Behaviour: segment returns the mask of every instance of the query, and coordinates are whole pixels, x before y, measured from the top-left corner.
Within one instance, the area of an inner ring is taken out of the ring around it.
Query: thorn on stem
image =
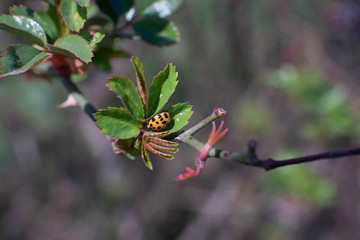
[[[257,142],[253,140],[251,140],[250,142],[249,140],[248,147],[248,152],[251,158],[256,155],[256,150]]]
[[[270,158],[266,160],[265,163],[265,170],[268,171],[273,169],[276,168],[276,162],[272,159]]]
[[[77,103],[74,97],[72,97],[74,96],[70,94],[65,101],[57,106],[59,108],[65,108],[73,106],[76,106],[77,104]]]

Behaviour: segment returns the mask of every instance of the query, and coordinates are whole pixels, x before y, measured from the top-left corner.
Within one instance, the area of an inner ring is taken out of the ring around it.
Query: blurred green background
[[[85,114],[77,108],[58,109],[57,105],[66,100],[66,93],[60,83],[10,77],[0,80],[0,239],[64,240],[131,239],[147,240],[258,239],[282,240],[289,239],[360,239],[359,218],[359,157],[355,157],[321,161],[278,169],[270,172],[216,159],[208,159],[204,172],[197,178],[182,182],[172,180],[188,165],[193,167],[196,151],[183,144],[172,162],[153,157],[154,171],[147,170],[140,158],[133,161],[114,155],[105,138]],[[193,104],[194,113],[188,126],[193,125],[208,115],[216,105],[228,111],[224,125],[230,129],[226,138],[216,147],[243,152],[249,140],[258,140],[258,157],[280,159],[356,147],[360,139],[359,113],[360,19],[360,5],[359,1],[303,0],[184,0],[182,6],[171,18],[178,26],[181,33],[181,42],[171,47],[157,48],[138,41],[124,40],[119,46],[142,60],[149,81],[170,62],[174,63],[179,73],[179,85],[169,104],[186,101]],[[113,74],[89,68],[89,78],[78,85],[95,106],[103,108],[122,104],[105,86],[106,78],[118,74],[135,79],[130,59],[112,60]],[[41,7],[38,1],[7,1],[0,2],[1,12],[6,13],[9,5],[21,3],[34,8]],[[1,52],[8,44],[22,41],[2,31],[0,45]],[[196,136],[205,141],[209,132],[209,126]]]

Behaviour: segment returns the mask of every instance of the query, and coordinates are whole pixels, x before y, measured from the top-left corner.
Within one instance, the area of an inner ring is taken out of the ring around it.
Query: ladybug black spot
[[[167,113],[164,113],[164,117],[167,118],[168,118],[168,117]]]
[[[154,123],[159,124],[159,122],[157,121]]]
[[[161,129],[161,126],[158,126],[157,129]]]
[[[162,124],[166,124],[167,122],[166,121],[162,121]]]
[[[150,123],[150,127],[152,127],[154,125]]]
[[[152,121],[156,121],[156,120],[153,116]]]
[[[161,118],[161,115],[159,114],[156,116],[159,118]]]
[[[163,118],[160,118],[160,121],[163,121]]]

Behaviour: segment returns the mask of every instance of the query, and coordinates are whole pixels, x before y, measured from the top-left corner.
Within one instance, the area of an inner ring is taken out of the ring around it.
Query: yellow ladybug
[[[155,131],[158,131],[165,128],[169,122],[170,120],[170,116],[168,112],[163,112],[154,116],[153,118],[149,120],[148,124],[148,128]]]

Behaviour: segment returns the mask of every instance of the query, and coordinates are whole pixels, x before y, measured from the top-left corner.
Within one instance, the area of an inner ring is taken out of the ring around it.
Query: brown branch
[[[280,161],[272,160],[274,159],[269,159],[265,160],[265,169],[268,171],[279,167],[291,165],[304,163],[318,160],[327,159],[333,159],[347,156],[356,155],[360,154],[360,148],[354,148],[356,149],[352,149],[339,151],[328,152],[311,155],[295,158]]]
[[[308,162],[326,159],[332,159],[349,156],[356,155],[360,155],[360,148],[356,148],[352,149],[336,151],[327,152],[311,155],[294,158],[283,160],[275,160],[271,158],[264,160],[259,159],[256,154],[256,145],[257,145],[255,141],[250,141],[248,145],[248,152],[246,155],[248,158],[247,162],[244,162],[243,159],[240,161],[236,161],[240,159],[233,159],[227,158],[227,159],[248,165],[262,168],[267,171],[275,169],[280,167],[292,165],[296,164],[300,164]],[[222,150],[217,150],[218,154],[219,158],[224,153],[218,152]],[[235,152],[230,154],[236,154]]]

